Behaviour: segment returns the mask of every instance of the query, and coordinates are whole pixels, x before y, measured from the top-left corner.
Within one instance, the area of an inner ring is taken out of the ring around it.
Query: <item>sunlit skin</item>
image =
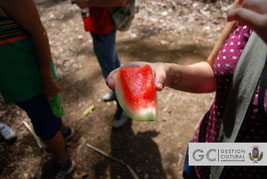
[[[236,21],[240,24],[247,25],[251,28],[267,43],[267,0],[239,0],[238,3],[240,5],[238,8],[234,9],[229,12],[227,20],[230,21]]]

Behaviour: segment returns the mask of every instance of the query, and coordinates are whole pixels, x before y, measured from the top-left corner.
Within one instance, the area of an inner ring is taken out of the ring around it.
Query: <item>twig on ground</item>
[[[126,163],[114,157],[113,157],[99,149],[87,143],[86,145],[88,145],[86,146],[101,154],[108,158],[113,160],[117,162],[118,163],[119,163],[127,168],[131,174],[134,179],[139,179],[139,178],[133,169]]]
[[[43,149],[43,144],[39,138],[35,133],[33,129],[30,127],[26,121],[23,121],[23,123],[29,131],[34,138],[37,144],[40,149]]]

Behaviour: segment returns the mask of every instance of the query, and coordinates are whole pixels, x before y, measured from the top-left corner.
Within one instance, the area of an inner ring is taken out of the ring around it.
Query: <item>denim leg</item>
[[[116,31],[114,28],[110,33],[106,34],[99,34],[91,33],[91,34],[93,41],[94,51],[102,70],[103,76],[106,78],[111,71],[119,67],[120,67],[120,63],[117,51],[115,47]]]
[[[188,146],[187,149],[185,159],[183,171],[183,178],[186,179],[198,179],[195,169],[195,167],[193,166],[189,166],[189,161],[188,150]],[[191,140],[190,142],[192,142]]]

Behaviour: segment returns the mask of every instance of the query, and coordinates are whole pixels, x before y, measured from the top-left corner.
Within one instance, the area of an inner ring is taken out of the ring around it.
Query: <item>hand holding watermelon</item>
[[[162,91],[163,89],[166,85],[167,80],[166,77],[166,66],[162,63],[157,63],[139,62],[132,62],[127,64],[123,67],[128,67],[135,68],[142,67],[146,65],[152,66],[151,67],[153,71],[154,77],[154,83],[157,91]],[[118,72],[120,68],[118,68],[110,73],[106,80],[106,82],[108,86],[110,89],[114,89],[115,87],[114,75]]]
[[[132,119],[139,121],[152,121],[156,120],[157,112],[156,113],[157,103],[156,88],[154,82],[154,78],[151,66],[147,65],[140,67],[136,66],[126,67],[122,67],[113,73],[113,86],[115,83],[115,89],[116,95],[121,106],[128,116]]]
[[[155,112],[156,107],[146,108],[148,107],[141,107],[145,104],[153,104],[145,100],[149,99],[152,101],[156,99],[156,95],[151,95],[156,93],[156,90],[160,91],[166,86],[174,89],[188,92],[199,93],[203,93],[210,92],[214,91],[216,85],[215,81],[215,77],[211,65],[207,62],[201,62],[190,65],[182,65],[171,63],[155,63],[137,62],[133,62],[111,72],[107,78],[106,82],[110,89],[114,89],[115,87],[116,94],[122,107],[125,111],[132,119],[141,120],[155,120]],[[140,105],[137,99],[141,99],[144,98]],[[141,96],[138,96],[140,92]],[[137,94],[135,97],[135,93]]]

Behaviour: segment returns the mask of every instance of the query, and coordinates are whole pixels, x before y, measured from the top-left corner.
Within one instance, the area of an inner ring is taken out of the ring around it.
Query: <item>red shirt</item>
[[[114,25],[111,18],[110,13],[108,8],[90,7],[89,8],[90,12],[88,13],[91,14],[87,17],[83,17],[84,24],[85,28],[85,31],[87,31],[98,34],[106,34],[110,32],[113,29]]]

